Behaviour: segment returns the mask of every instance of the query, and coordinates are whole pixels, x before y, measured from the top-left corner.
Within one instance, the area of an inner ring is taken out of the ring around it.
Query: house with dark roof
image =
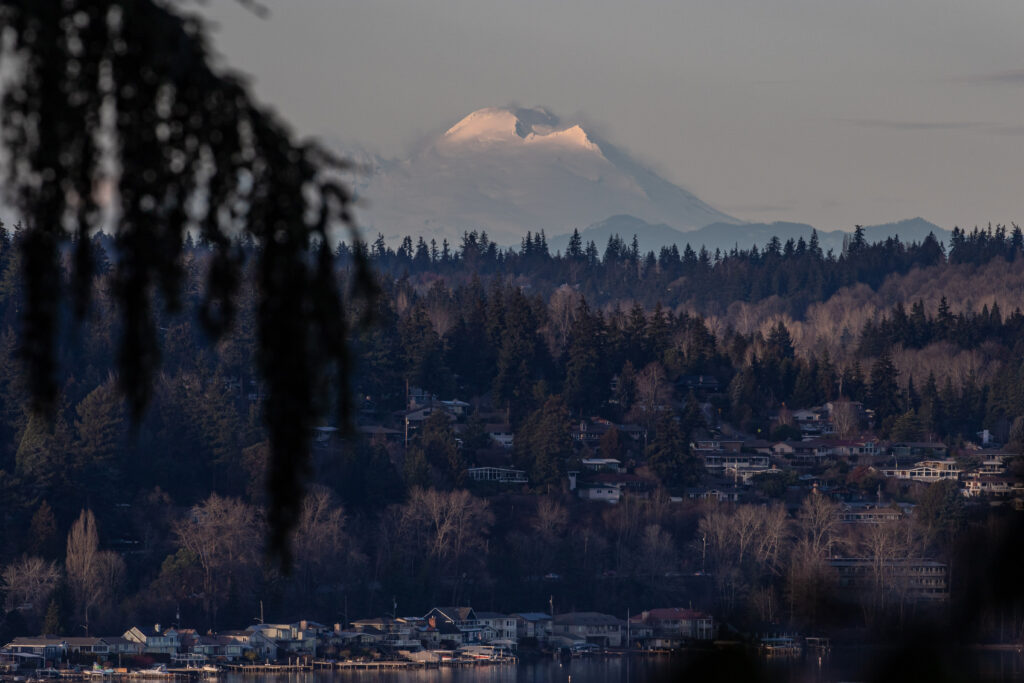
[[[37,655],[46,660],[57,661],[64,659],[73,654],[84,654],[107,655],[110,651],[110,646],[106,638],[96,637],[74,637],[46,635],[35,637],[18,637],[3,647],[6,652]]]
[[[542,642],[546,640],[551,634],[553,621],[552,617],[548,613],[534,612],[523,612],[512,614],[516,621],[516,629],[517,639],[521,640],[525,638],[534,638]]]
[[[631,638],[634,625],[639,626],[642,634],[644,626],[649,630],[649,634],[643,642],[646,646],[655,648],[676,647],[689,640],[712,640],[714,636],[714,626],[712,617],[702,612],[684,608],[673,607],[650,609],[630,618]]]
[[[602,647],[620,647],[623,643],[624,621],[611,615],[594,612],[573,612],[556,615],[553,620],[552,636],[564,635],[575,640],[581,640]]]
[[[461,638],[460,642],[465,644],[482,642],[484,627],[471,607],[436,607],[430,610],[424,617],[428,627],[437,629],[446,624],[454,626],[457,630]]]

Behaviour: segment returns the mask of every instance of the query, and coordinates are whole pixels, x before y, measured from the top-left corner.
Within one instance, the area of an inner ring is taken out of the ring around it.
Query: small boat
[[[777,636],[771,637],[761,638],[761,648],[764,654],[770,657],[799,657],[802,652],[802,648],[801,644],[797,638],[790,636]]]
[[[174,676],[167,669],[166,665],[160,664],[148,669],[133,671],[131,675],[144,678],[164,678]]]
[[[103,668],[98,662],[94,662],[92,669],[83,672],[83,675],[88,677],[99,678],[111,677],[115,672],[112,668]]]

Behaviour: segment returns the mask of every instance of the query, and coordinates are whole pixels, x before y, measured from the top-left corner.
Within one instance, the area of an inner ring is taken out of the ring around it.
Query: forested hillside
[[[548,253],[544,235],[528,235],[520,249],[501,251],[483,235],[467,234],[459,245],[405,241],[394,249],[379,240],[367,247],[381,287],[371,311],[351,310],[353,323],[369,312],[369,326],[354,325],[355,389],[360,426],[395,425],[412,388],[467,403],[468,417],[457,432],[445,418],[430,419],[417,432],[391,441],[354,435],[316,448],[315,482],[295,539],[296,571],[285,577],[262,562],[265,445],[260,384],[254,369],[255,279],[247,274],[238,301],[238,320],[232,332],[213,346],[197,322],[210,250],[205,244],[186,244],[183,312],[158,311],[162,356],[152,401],[141,421],[132,423],[111,373],[121,326],[110,297],[110,264],[118,258],[104,238],[95,238],[95,296],[84,324],[66,315],[60,338],[60,403],[54,421],[30,413],[17,352],[22,290],[17,230],[0,232],[0,560],[7,569],[6,632],[69,632],[86,618],[98,628],[123,629],[129,621],[167,621],[174,612],[203,628],[249,623],[259,599],[281,619],[307,617],[329,622],[390,609],[392,597],[416,614],[435,601],[502,609],[543,607],[552,593],[581,609],[623,609],[642,600],[678,600],[694,587],[662,579],[709,562],[725,567],[736,550],[724,542],[696,554],[696,531],[722,533],[745,519],[667,502],[703,474],[688,444],[710,428],[768,436],[778,411],[842,400],[863,402],[877,436],[962,444],[984,428],[1015,450],[1024,442],[1024,245],[1020,228],[955,231],[951,244],[868,243],[856,232],[842,254],[822,253],[815,240],[768,244],[767,249],[712,254],[676,248],[645,254],[617,237],[601,248],[574,239],[565,255]],[[793,531],[781,517],[772,532],[778,543],[758,550],[754,578],[720,586],[730,614],[751,616],[773,585],[796,594],[806,562],[792,544],[811,529],[807,510]],[[631,462],[659,483],[649,501],[604,508],[582,505],[565,491],[565,474],[582,455],[597,453]],[[479,486],[466,490],[465,468],[495,459],[484,422],[507,421],[517,436],[507,460],[529,474],[529,484],[512,493]],[[616,435],[582,448],[570,438],[571,425],[593,417],[641,426],[642,441]],[[924,545],[948,550],[962,517],[949,522],[937,512],[923,522]],[[721,390],[698,395],[677,379],[696,376],[713,378]],[[337,245],[336,276],[348,279],[353,247]],[[38,578],[32,595],[14,594],[11,581],[27,573]],[[73,561],[82,547],[108,553],[86,570]],[[809,597],[789,610],[812,620],[817,609]],[[237,253],[248,264],[258,246],[242,242]],[[329,408],[320,423],[337,425]]]

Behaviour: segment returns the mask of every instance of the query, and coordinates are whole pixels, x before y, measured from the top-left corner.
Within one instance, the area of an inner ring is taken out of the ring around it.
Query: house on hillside
[[[958,481],[962,471],[954,460],[949,459],[941,460],[926,460],[920,461],[909,467],[882,468],[882,474],[888,478],[912,480],[931,483],[936,481],[949,480]]]
[[[707,501],[721,503],[733,503],[738,502],[744,493],[743,489],[735,486],[720,486],[710,485],[687,488],[685,491],[686,498],[693,500]]]
[[[944,459],[948,453],[948,448],[944,443],[938,442],[895,442],[890,445],[891,454],[897,458]]]
[[[676,393],[684,397],[692,391],[698,396],[706,396],[709,394],[720,392],[721,388],[721,384],[714,376],[708,375],[682,375],[676,379],[675,384]]]
[[[514,446],[514,433],[510,424],[504,423],[490,423],[485,425],[484,429],[492,441],[503,448],[510,449]]]
[[[885,506],[873,503],[861,502],[849,502],[841,505],[837,511],[838,518],[842,523],[876,524],[900,520],[910,514],[914,506],[908,503],[904,503]]]
[[[963,495],[969,497],[988,497],[999,498],[1020,497],[1024,496],[1024,483],[1017,478],[1007,475],[976,475],[964,481]]]
[[[894,559],[878,561],[870,558],[848,558],[836,557],[829,560],[829,565],[837,571],[840,593],[850,597],[854,597],[865,591],[874,590],[878,580],[878,573],[881,572],[886,586],[905,595],[909,599],[924,602],[928,601],[945,600],[949,599],[948,576],[948,568],[945,563],[924,559]]]
[[[511,468],[489,467],[471,467],[466,470],[468,477],[474,481],[483,482],[492,482],[511,485],[528,483],[528,478],[525,471]]]

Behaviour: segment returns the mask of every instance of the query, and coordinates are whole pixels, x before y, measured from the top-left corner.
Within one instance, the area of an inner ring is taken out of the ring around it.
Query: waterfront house
[[[640,627],[645,626],[651,630],[646,642],[648,647],[661,648],[676,647],[688,640],[712,640],[714,636],[714,626],[712,616],[693,609],[673,607],[671,608],[657,608],[645,611],[631,618],[630,623],[631,639],[637,639],[637,634],[633,634],[634,626]],[[642,627],[639,633],[643,632]]]
[[[522,613],[515,613],[509,616],[515,618],[517,640],[521,640],[525,638],[533,638],[540,642],[545,641],[550,635],[552,631],[553,619],[549,614],[538,612],[524,612]]]
[[[318,640],[318,632],[326,628],[321,625],[305,620],[290,624],[255,624],[245,629],[251,633],[258,633],[268,640],[274,643],[279,653],[275,654],[274,658],[281,656],[316,656]]]
[[[476,616],[483,627],[493,632],[493,636],[487,639],[487,642],[495,643],[512,647],[516,646],[517,638],[517,622],[515,617],[510,615],[494,612],[476,612]]]
[[[109,645],[105,639],[97,637],[71,637],[48,635],[34,637],[18,637],[3,647],[6,652],[37,655],[48,661],[54,662],[65,660],[71,655],[89,655],[106,656],[109,652]]]
[[[375,633],[380,635],[378,640],[382,645],[397,650],[402,649],[411,650],[420,649],[420,643],[415,625],[405,618],[380,617],[360,620],[351,622],[352,629],[361,633]]]
[[[171,655],[178,652],[180,645],[179,633],[174,628],[162,630],[158,622],[152,628],[144,627],[133,627],[124,633],[123,637],[127,640],[137,643],[142,646],[142,653],[156,655]]]
[[[562,635],[578,640],[582,638],[587,642],[603,647],[620,647],[623,642],[624,621],[611,615],[594,612],[572,612],[554,616],[551,634],[555,636]]]
[[[438,628],[443,624],[447,623],[455,626],[461,635],[461,643],[466,644],[481,643],[483,638],[483,626],[474,611],[471,607],[452,607],[436,607],[432,609],[425,615],[424,619],[429,627]]]

